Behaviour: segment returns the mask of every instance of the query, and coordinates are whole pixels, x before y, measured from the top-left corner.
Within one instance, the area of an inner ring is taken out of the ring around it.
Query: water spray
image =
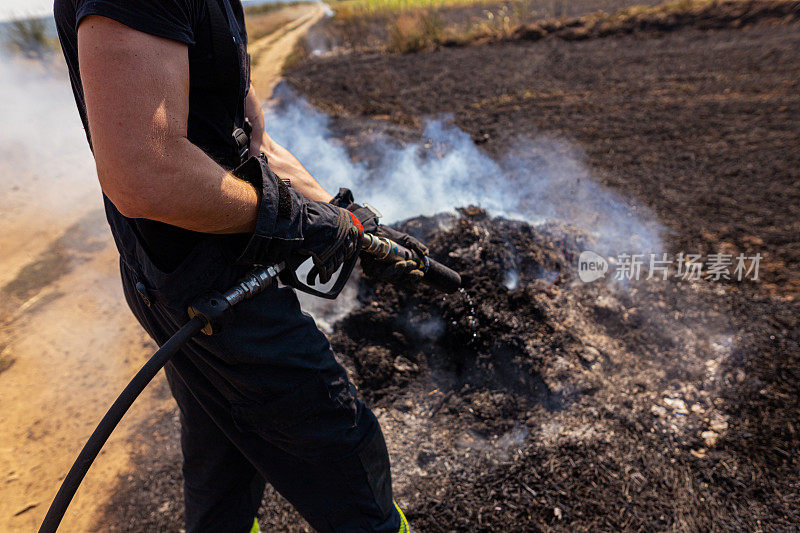
[[[298,280],[296,271],[288,268],[283,261],[267,267],[257,267],[224,293],[209,293],[197,298],[188,308],[189,321],[184,325],[156,351],[129,383],[111,406],[86,443],[61,485],[39,529],[39,533],[55,533],[84,477],[113,431],[134,402],[164,365],[186,344],[199,333],[213,335],[221,331],[232,318],[232,307],[259,294],[272,285],[282,273],[281,279],[299,290],[324,298],[335,299],[344,287],[358,258],[356,253],[353,258],[341,267],[338,278],[329,291],[322,291],[303,284]],[[419,270],[423,272],[422,280],[441,291],[450,293],[459,289],[461,282],[459,274],[431,258],[419,256],[414,252],[389,239],[364,233],[361,240],[361,250],[382,261],[415,260]]]

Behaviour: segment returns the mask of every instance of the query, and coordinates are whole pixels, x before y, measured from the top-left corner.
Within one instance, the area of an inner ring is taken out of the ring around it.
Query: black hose
[[[133,403],[159,371],[173,356],[181,348],[205,327],[205,320],[199,316],[195,316],[171,337],[148,361],[133,378],[113,404],[84,446],[63,482],[40,528],[38,533],[55,533],[66,511],[80,484],[108,438]]]

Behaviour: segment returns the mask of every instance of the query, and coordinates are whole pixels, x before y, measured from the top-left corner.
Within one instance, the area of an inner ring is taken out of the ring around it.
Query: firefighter
[[[312,258],[312,274],[324,281],[356,253],[361,227],[388,234],[423,255],[428,250],[413,238],[381,226],[343,189],[334,197],[321,187],[298,161],[266,133],[258,98],[251,87],[243,9],[239,0],[55,0],[55,18],[79,113],[94,155],[107,216],[120,256],[121,275],[127,304],[154,341],[162,345],[186,320],[186,308],[193,297],[207,290],[224,290],[256,264],[269,264],[281,257]],[[409,524],[393,500],[389,460],[380,425],[371,410],[363,404],[312,318],[302,312],[293,289],[276,285],[236,308],[236,320],[218,335],[196,337],[164,367],[168,382],[180,410],[186,528],[188,532],[247,532],[259,529],[254,520],[267,481],[273,485],[317,531],[407,532]],[[400,262],[379,267],[371,274],[395,278],[413,274],[414,265]]]

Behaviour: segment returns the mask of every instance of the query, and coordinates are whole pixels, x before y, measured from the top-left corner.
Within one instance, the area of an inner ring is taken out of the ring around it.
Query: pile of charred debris
[[[401,287],[362,280],[359,298],[362,305],[337,325],[332,339],[365,399],[377,409],[390,443],[399,497],[419,531],[519,531],[562,526],[570,529],[619,528],[708,528],[724,524],[754,527],[768,515],[774,524],[790,524],[797,519],[797,483],[792,486],[788,458],[774,457],[779,471],[767,472],[757,455],[748,455],[730,418],[731,385],[748,381],[737,352],[749,341],[726,310],[725,290],[714,286],[651,280],[623,286],[605,279],[587,285],[577,278],[577,258],[582,250],[592,249],[593,239],[579,229],[557,224],[534,225],[490,216],[473,206],[453,215],[411,219],[401,227],[429,243],[433,255],[463,274],[463,291],[445,297],[422,285]]]

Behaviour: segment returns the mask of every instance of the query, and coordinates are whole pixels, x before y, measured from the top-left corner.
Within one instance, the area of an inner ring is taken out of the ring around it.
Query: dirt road
[[[268,98],[280,79],[283,66],[299,39],[315,24],[325,15],[326,10],[323,4],[314,4],[309,6],[306,12],[296,19],[275,32],[260,39],[250,44],[249,49],[252,58],[251,79],[257,94],[263,98]]]
[[[0,205],[3,215],[0,225],[0,408],[0,530],[5,532],[32,531],[37,528],[61,480],[106,407],[152,349],[123,303],[118,277],[116,253],[101,210],[101,200],[90,155],[73,102],[66,75],[57,63],[46,70],[34,63],[16,64],[10,61],[3,65],[2,81],[4,130],[0,137],[0,157],[4,192]],[[94,508],[105,499],[115,475],[127,469],[127,424],[112,439],[76,499],[65,524],[64,531],[89,531]],[[47,148],[31,146],[15,136],[21,126],[50,132]],[[150,390],[128,419],[138,420],[161,405]],[[26,111],[35,107],[37,114]]]
[[[64,475],[109,404],[155,348],[126,308],[119,281],[118,257],[101,209],[102,205],[91,161],[64,73],[32,76],[21,68],[20,83],[7,89],[22,107],[42,104],[38,97],[25,102],[25,93],[49,94],[40,129],[56,121],[65,131],[52,158],[44,161],[10,136],[0,135],[0,150],[6,194],[0,201],[4,215],[0,221],[0,408],[0,531],[12,533],[37,529]],[[138,401],[111,438],[82,485],[63,524],[62,531],[103,531],[105,519],[96,512],[104,508],[118,480],[128,472],[137,430],[145,419],[162,416],[175,410],[161,374]],[[302,11],[300,17],[252,44],[253,78],[261,95],[269,95],[297,39],[325,13],[321,4]],[[15,113],[11,105],[2,114]]]

